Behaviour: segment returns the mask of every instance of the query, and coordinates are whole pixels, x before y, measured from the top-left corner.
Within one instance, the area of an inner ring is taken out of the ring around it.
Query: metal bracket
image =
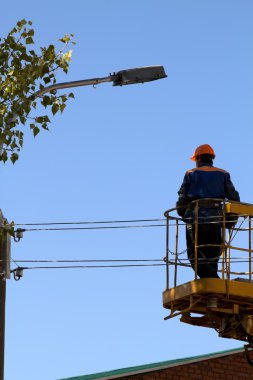
[[[172,318],[181,314],[189,313],[194,305],[195,305],[200,301],[201,301],[202,298],[203,300],[203,296],[198,297],[193,303],[193,297],[190,297],[190,304],[188,308],[178,311],[179,312],[174,312],[173,308],[171,311],[171,314],[169,316],[165,317],[164,316],[164,320],[167,320]]]

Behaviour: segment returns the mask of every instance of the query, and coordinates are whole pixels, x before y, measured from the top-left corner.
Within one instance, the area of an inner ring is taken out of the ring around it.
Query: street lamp
[[[58,83],[45,87],[34,94],[32,98],[36,98],[42,96],[50,91],[82,86],[93,85],[108,82],[113,82],[113,86],[121,86],[125,85],[143,83],[160,79],[167,77],[163,66],[148,66],[137,68],[119,71],[103,78],[96,78],[62,83]],[[0,349],[0,380],[3,380],[4,376],[4,344],[5,322],[5,308],[6,286],[6,278],[10,278],[9,273],[10,260],[5,257],[8,252],[10,252],[9,239],[3,248],[3,237],[0,236],[0,258],[3,263],[8,263],[8,270],[4,276],[0,277]],[[18,116],[14,115],[11,121],[15,121]],[[3,218],[0,209],[0,223]],[[0,153],[4,144],[0,143]]]
[[[51,85],[47,86],[33,94],[29,99],[34,99],[42,96],[50,91],[83,86],[94,85],[92,86],[102,83],[113,82],[113,86],[121,86],[125,85],[143,83],[160,79],[166,78],[167,76],[163,66],[146,66],[144,67],[136,68],[119,71],[113,73],[106,77],[100,78],[94,78],[68,82],[58,83]],[[11,123],[16,120],[18,116],[15,114],[10,120]],[[3,143],[0,143],[0,154],[3,148]]]
[[[109,82],[113,82],[113,86],[121,86],[125,85],[142,83],[156,80],[168,77],[167,76],[163,66],[147,66],[138,68],[123,70],[116,73],[110,74],[109,76],[102,78],[95,78],[69,82],[57,83],[46,87],[39,91],[35,93],[35,97],[39,97],[51,91],[56,90],[68,88],[84,86],[91,85],[96,85],[102,83]]]

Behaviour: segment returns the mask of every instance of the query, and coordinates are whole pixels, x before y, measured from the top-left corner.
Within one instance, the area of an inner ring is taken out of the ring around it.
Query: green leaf
[[[48,116],[46,114],[44,117],[44,122],[49,123],[51,122]]]
[[[50,97],[46,95],[42,97],[44,98],[42,99],[41,103],[45,108],[49,105],[51,104]]]
[[[54,116],[59,110],[59,104],[58,103],[54,103],[52,107],[52,112]]]
[[[5,163],[7,160],[8,159],[7,152],[8,151],[4,150],[0,157],[1,160]]]
[[[18,20],[17,25],[20,29],[21,28],[25,25],[26,25],[26,21],[27,20],[23,19],[19,21]]]
[[[70,41],[70,37],[66,34],[63,38],[62,38],[58,40],[64,43],[68,43]]]
[[[51,79],[48,77],[44,77],[46,78],[43,78],[45,84],[47,84],[51,82]]]
[[[72,93],[69,93],[68,97],[71,98],[75,98],[75,97],[74,93],[70,92]]]
[[[34,36],[34,29],[30,29],[27,33],[28,36]]]
[[[24,125],[25,125],[26,119],[24,116],[20,116],[20,122]]]
[[[19,146],[16,144],[16,140],[14,139],[10,146],[12,150],[13,150]]]
[[[66,107],[66,103],[65,105],[64,103],[60,105],[60,110],[62,114],[63,112]]]
[[[11,158],[11,160],[13,164],[18,160],[19,156],[17,153],[12,153]]]
[[[42,128],[45,130],[49,131],[49,128],[47,127],[47,123],[42,123]]]
[[[44,118],[42,117],[37,117],[36,120],[36,122],[41,124],[42,122],[43,124]]]
[[[67,100],[67,95],[61,95],[60,97],[62,102],[66,102]]]
[[[15,27],[10,31],[9,35],[10,33],[11,35],[17,33],[17,31],[18,31],[16,27]]]
[[[40,131],[40,130],[36,125],[33,129],[33,134],[35,138],[37,135]]]
[[[28,39],[27,37],[25,41],[26,43],[27,44],[34,44],[34,41],[32,37],[28,37]]]
[[[49,60],[54,61],[56,59],[55,50],[55,46],[53,45],[49,45],[48,48],[43,50],[43,57],[45,61],[51,61]]]

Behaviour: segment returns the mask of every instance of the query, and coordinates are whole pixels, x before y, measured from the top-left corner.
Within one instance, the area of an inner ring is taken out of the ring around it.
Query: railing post
[[[231,231],[229,228],[228,233],[228,247],[226,247],[227,255],[227,262],[226,267],[227,265],[227,279],[230,280],[230,245],[231,235]]]
[[[166,214],[166,290],[170,289],[169,288],[169,212],[167,216]]]
[[[225,268],[225,264],[227,259],[225,243],[225,231],[226,233],[225,226],[226,221],[225,216],[225,201],[223,202],[222,219],[222,279],[224,279]]]
[[[251,253],[252,247],[252,237],[251,233],[252,223],[251,216],[249,216],[249,280],[251,283],[252,277],[252,251]]]
[[[175,246],[175,263],[174,280],[174,287],[176,287],[177,283],[177,275],[178,253],[178,220],[176,220],[176,229]]]
[[[196,203],[195,212],[195,231],[194,254],[194,266],[195,276],[195,280],[197,280],[197,276],[198,258],[198,215],[199,203],[197,199]]]

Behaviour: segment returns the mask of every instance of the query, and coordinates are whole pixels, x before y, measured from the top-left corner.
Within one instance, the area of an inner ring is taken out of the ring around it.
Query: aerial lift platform
[[[166,288],[163,294],[163,307],[169,309],[170,313],[165,320],[181,315],[180,321],[192,325],[212,328],[216,330],[220,337],[240,340],[248,343],[245,347],[246,354],[248,362],[253,365],[248,352],[253,349],[253,313],[252,248],[252,229],[253,205],[239,202],[229,202],[218,199],[222,206],[221,220],[222,238],[221,253],[219,267],[219,274],[221,278],[197,278],[197,266],[202,264],[198,262],[197,251],[201,247],[198,243],[198,226],[201,221],[196,217],[195,225],[194,272],[188,261],[181,258],[186,251],[179,252],[180,234],[180,226],[184,224],[181,218],[176,215],[176,207],[165,212],[166,222],[166,256],[164,260],[166,264]],[[183,283],[179,278],[179,271],[182,267],[189,267],[195,279]],[[239,245],[244,245],[244,247],[231,245],[236,236],[240,241]],[[194,205],[198,216],[198,201],[194,201]],[[174,243],[174,251],[169,247]],[[244,244],[240,243],[243,239]],[[235,270],[231,267],[236,266]]]

